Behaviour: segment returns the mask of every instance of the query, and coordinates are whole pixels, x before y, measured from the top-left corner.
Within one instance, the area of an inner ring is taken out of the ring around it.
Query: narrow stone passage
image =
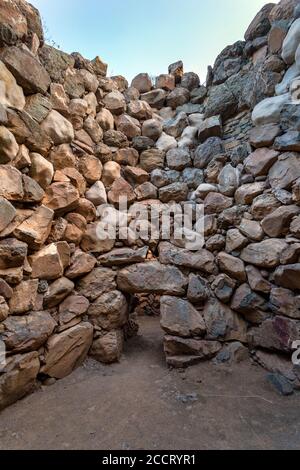
[[[162,348],[163,339],[158,317],[140,317],[140,334],[125,344],[124,355],[120,364],[105,366],[90,359],[70,376],[56,382],[52,387],[45,387],[3,411],[0,416],[0,449],[178,449],[296,449],[299,445],[299,409],[297,396],[280,398],[265,380],[265,372],[247,361],[233,366],[214,366],[212,362],[199,364],[183,372],[167,369]]]

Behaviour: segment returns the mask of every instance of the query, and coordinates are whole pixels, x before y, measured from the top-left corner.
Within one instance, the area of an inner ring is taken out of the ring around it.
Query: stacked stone
[[[106,77],[107,67],[99,57],[90,62],[77,53],[67,54],[45,44],[39,13],[23,0],[0,0],[0,338],[7,350],[7,363],[0,375],[0,408],[8,405],[31,390],[39,380],[65,377],[90,354],[106,364],[119,360],[128,326],[130,296],[144,294],[161,297],[161,324],[166,333],[164,344],[168,364],[180,367],[214,356],[229,345],[234,350],[248,346],[265,366],[285,373],[289,380],[297,384],[297,370],[286,365],[294,340],[299,340],[300,238],[300,212],[299,105],[297,101],[299,86],[299,8],[297,0],[282,0],[278,5],[268,4],[257,15],[246,32],[245,40],[225,48],[209,71],[205,87],[195,73],[184,73],[182,61],[175,63],[153,83],[148,74],[139,74],[129,86],[124,77]],[[162,226],[158,237],[152,239],[148,233],[150,222],[144,222],[136,236],[137,214],[142,209],[154,212],[158,220],[187,202],[204,204],[205,247],[197,251],[189,251],[190,233],[179,239],[173,234],[166,242]],[[107,225],[114,226],[116,238],[98,238]],[[119,199],[126,195],[130,207],[128,213],[120,210]]]

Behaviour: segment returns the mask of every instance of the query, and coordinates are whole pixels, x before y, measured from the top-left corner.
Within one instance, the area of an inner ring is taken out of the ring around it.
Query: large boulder
[[[86,357],[92,343],[93,335],[93,327],[88,323],[82,323],[53,336],[47,341],[45,346],[44,363],[41,369],[41,372],[51,377],[59,379],[63,378],[70,374],[75,368],[81,365]]]
[[[288,33],[283,42],[282,51],[282,57],[286,63],[286,64],[290,65],[294,62],[295,58],[296,51],[298,47],[300,39],[300,18],[298,18],[292,25],[288,32]]]
[[[116,284],[115,280],[116,276],[116,272],[110,269],[102,267],[94,269],[87,275],[80,279],[77,285],[77,290],[79,294],[84,296],[92,302],[103,294],[116,289]]]
[[[65,277],[61,277],[53,282],[48,288],[48,289],[45,293],[43,300],[43,305],[45,309],[55,307],[59,304],[73,291],[74,287],[74,283]]]
[[[269,3],[260,10],[252,21],[247,30],[245,34],[245,40],[250,41],[260,37],[264,36],[268,33],[271,28],[271,24],[269,19],[269,15],[275,5],[274,3]]]
[[[88,311],[89,319],[94,326],[109,331],[117,329],[123,327],[127,321],[127,317],[128,309],[127,302],[125,296],[121,292],[116,290],[111,291],[103,294],[95,300],[95,302],[91,304]]]
[[[299,263],[295,264],[288,265],[280,266],[276,269],[274,277],[276,284],[280,286],[288,289],[299,290],[300,288],[300,264]]]
[[[0,190],[0,196],[1,196],[10,201],[19,201],[23,199],[24,195],[23,183],[22,178],[22,174],[15,168],[11,166],[7,165],[0,165],[0,179],[1,183]]]
[[[62,215],[67,212],[69,212],[76,208],[79,201],[79,194],[76,188],[69,182],[58,182],[50,185],[47,189],[43,200],[43,204],[54,211],[56,215]]]
[[[208,251],[204,249],[192,252],[186,249],[179,248],[170,243],[166,242],[161,242],[159,245],[159,259],[162,264],[167,265],[172,264],[177,266],[186,267],[193,269],[199,270],[206,273],[212,273],[214,269],[214,256]]]
[[[167,106],[172,108],[174,109],[187,103],[188,103],[189,99],[190,99],[190,95],[189,91],[185,88],[181,87],[177,87],[168,95],[167,100]]]
[[[44,132],[52,139],[55,145],[58,145],[66,143],[70,143],[74,138],[74,130],[72,124],[65,118],[61,114],[54,110],[52,110],[48,115],[46,119],[42,122],[41,127]]]
[[[16,79],[18,83],[23,89],[26,94],[42,93],[45,94],[50,86],[51,80],[49,74],[36,58],[29,52],[24,49],[13,46],[14,47],[5,48],[1,55],[1,59]]]
[[[252,113],[252,117],[253,123],[257,126],[276,123],[280,123],[280,118],[281,112],[285,104],[289,102],[291,96],[287,93],[285,94],[268,98],[265,99],[256,105]]]
[[[279,154],[278,152],[271,149],[265,148],[259,148],[249,155],[244,162],[245,167],[246,171],[254,176],[254,177],[267,175],[269,170],[276,161]]]
[[[6,127],[2,126],[0,126],[0,162],[1,164],[5,164],[10,162],[15,159],[18,153],[19,149],[19,147],[14,136]]]
[[[161,326],[169,335],[184,337],[200,337],[204,335],[206,331],[205,324],[201,313],[194,308],[192,304],[185,300],[169,296],[164,296],[160,298],[161,320]]]
[[[125,112],[126,108],[126,102],[123,94],[118,91],[112,91],[105,96],[103,100],[106,109],[108,109],[112,114],[119,115]]]
[[[234,279],[241,281],[245,281],[246,279],[246,275],[244,262],[240,259],[236,257],[232,256],[227,253],[223,252],[220,252],[217,258],[220,270],[224,272]]]
[[[83,276],[91,272],[95,266],[96,262],[95,257],[87,253],[82,252],[81,250],[77,249],[72,255],[70,260],[70,264],[65,273],[66,277],[70,279],[75,279]]]
[[[134,77],[131,83],[131,87],[132,87],[136,89],[141,93],[145,93],[150,91],[152,87],[152,82],[150,76],[146,73],[141,73]]]
[[[37,297],[38,285],[38,280],[30,280],[28,281],[23,281],[14,289],[13,294],[9,301],[10,315],[21,315],[33,309],[35,305]]]
[[[38,248],[42,246],[45,242],[50,234],[54,213],[51,209],[42,205],[29,217],[23,222],[15,228],[14,232],[14,236],[20,240],[24,241],[32,248]]]
[[[16,210],[12,204],[4,198],[0,196],[0,232],[6,228],[13,220],[16,214]]]
[[[5,343],[7,350],[13,353],[27,352],[39,349],[47,340],[52,333],[56,325],[56,323],[52,317],[48,312],[42,311],[40,312],[36,312],[23,316],[10,316],[2,323],[3,329],[0,335],[1,340]]]
[[[123,332],[120,330],[114,330],[107,333],[94,340],[89,354],[98,361],[106,364],[110,364],[119,361],[121,356],[123,347],[124,339]]]
[[[280,264],[280,256],[282,252],[287,246],[285,240],[281,239],[267,239],[259,243],[255,243],[251,244],[244,248],[241,254],[241,258],[244,262],[255,265],[255,266],[268,269],[276,267]]]
[[[279,189],[289,189],[293,182],[300,177],[300,158],[298,153],[284,153],[279,156],[277,161],[271,168],[269,172],[269,181],[272,188]]]
[[[31,266],[32,272],[31,274],[32,278],[37,278],[47,280],[53,280],[57,279],[62,276],[65,269],[69,263],[70,250],[69,245],[65,242],[60,242],[56,243],[53,243],[43,248],[39,251],[29,257],[29,262]]]
[[[32,391],[36,385],[36,380],[40,367],[40,363],[37,351],[24,354],[20,354],[9,357],[4,368],[1,372],[0,381],[0,409],[3,409],[13,403],[20,399]]]
[[[203,311],[203,315],[207,331],[206,339],[210,340],[227,341],[232,341],[234,340],[242,342],[246,342],[247,325],[245,321],[237,314],[227,306],[218,301],[217,299],[211,298],[205,306]]]
[[[250,329],[248,333],[248,341],[251,346],[286,353],[290,353],[292,350],[292,342],[299,340],[299,329],[300,325],[299,322],[280,316],[276,316],[275,318],[264,321],[259,327]]]
[[[7,238],[0,241],[0,268],[2,269],[18,267],[23,266],[26,257],[28,249],[27,244],[17,240],[14,238]]]
[[[219,352],[222,347],[221,343],[214,341],[208,341],[200,339],[182,338],[175,336],[166,335],[164,339],[164,351],[167,356],[167,364],[174,367],[178,367],[182,368],[186,365],[194,364],[203,360],[207,360],[215,356]]]
[[[277,209],[263,219],[261,224],[264,231],[269,237],[278,238],[288,233],[290,224],[292,219],[299,214],[300,210],[299,206],[293,205],[288,206],[283,206]]]
[[[118,288],[122,291],[132,293],[154,293],[168,295],[181,295],[185,293],[188,281],[186,277],[182,274],[180,270],[174,266],[168,266],[162,265],[157,261],[150,262],[132,265],[119,271],[117,277],[117,282]]]

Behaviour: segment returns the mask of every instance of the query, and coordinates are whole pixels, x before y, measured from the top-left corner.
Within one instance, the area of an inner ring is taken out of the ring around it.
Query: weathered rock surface
[[[161,326],[168,334],[183,337],[201,337],[205,334],[206,328],[202,315],[187,301],[174,297],[166,296],[162,296],[160,301],[161,305]]]
[[[49,313],[44,311],[39,312],[35,312],[25,316],[11,316],[3,322],[4,330],[0,336],[2,340],[5,344],[7,349],[8,350],[14,353],[27,352],[36,350],[45,343],[48,338],[52,333],[56,325],[56,323]]]
[[[51,377],[58,378],[62,378],[68,375],[77,367],[82,364],[87,354],[92,343],[93,333],[93,327],[88,323],[82,323],[61,333],[53,335],[47,342],[45,347],[44,364],[41,369],[41,372]]]
[[[117,282],[118,288],[122,291],[132,293],[149,293],[154,292],[158,294],[171,295],[180,295],[185,293],[187,282],[186,278],[179,269],[173,266],[165,266],[155,261],[152,262],[137,264],[130,266],[119,271],[117,277]]]

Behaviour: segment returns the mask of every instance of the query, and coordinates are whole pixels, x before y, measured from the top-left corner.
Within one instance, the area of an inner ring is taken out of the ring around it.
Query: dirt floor
[[[247,362],[232,367],[207,363],[192,367],[184,373],[166,368],[162,348],[162,336],[158,318],[142,318],[139,336],[127,343],[125,353],[120,364],[105,367],[90,359],[70,376],[31,395],[2,412],[0,416],[0,449],[125,449],[169,450],[222,449],[300,449],[300,418],[299,393],[289,397],[280,397],[266,381],[266,372],[259,367]]]

